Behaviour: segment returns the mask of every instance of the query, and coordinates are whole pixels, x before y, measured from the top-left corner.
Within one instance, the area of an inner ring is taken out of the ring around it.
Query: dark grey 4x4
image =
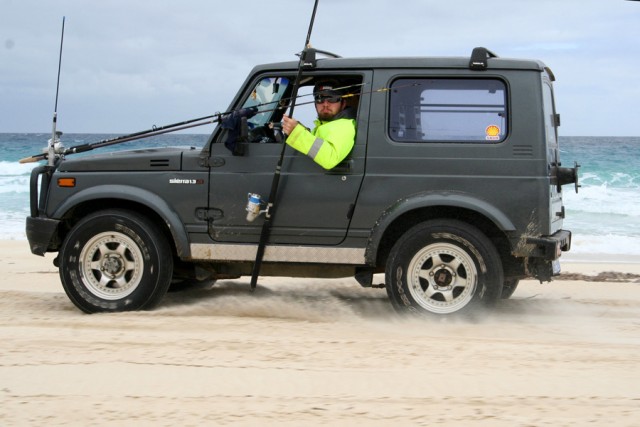
[[[577,168],[561,168],[557,135],[559,116],[555,113],[551,71],[539,61],[502,59],[479,47],[471,58],[323,58],[313,62],[302,75],[296,116],[304,122],[314,118],[302,108],[315,82],[329,77],[341,82],[350,96],[346,97],[357,112],[357,134],[354,148],[346,160],[328,172],[292,148],[285,151],[274,215],[260,273],[271,276],[336,278],[354,276],[362,286],[373,286],[373,274],[385,272],[388,296],[397,310],[447,315],[471,310],[512,294],[521,278],[533,277],[545,282],[558,273],[560,252],[570,249],[571,233],[563,229],[562,184],[577,183]],[[34,168],[31,191],[31,216],[27,218],[27,234],[33,253],[60,252],[55,260],[66,294],[83,312],[149,309],[160,303],[172,281],[235,278],[251,274],[264,215],[249,222],[246,207],[248,194],[269,195],[271,180],[281,149],[273,124],[278,124],[290,99],[298,65],[297,61],[259,66],[252,71],[230,106],[230,111],[255,106],[259,112],[240,127],[249,131],[237,139],[236,129],[218,125],[202,148],[169,148],[126,151],[74,158],[58,156],[54,165]],[[223,142],[234,142],[244,155],[234,155]]]

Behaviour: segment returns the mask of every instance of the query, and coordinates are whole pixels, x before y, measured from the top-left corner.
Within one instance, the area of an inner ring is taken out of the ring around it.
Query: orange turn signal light
[[[76,179],[74,178],[58,178],[58,186],[61,187],[73,188],[76,184]]]

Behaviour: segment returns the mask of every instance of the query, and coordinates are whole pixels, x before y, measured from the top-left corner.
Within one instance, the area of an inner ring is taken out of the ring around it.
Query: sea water
[[[601,254],[608,255],[608,260],[625,262],[624,256],[640,256],[640,137],[560,137],[562,166],[571,166],[574,161],[581,165],[579,172],[579,182],[581,186],[577,195],[570,185],[562,187],[566,214],[563,228],[573,231],[574,240],[572,251],[573,255],[590,254]]]
[[[574,257],[582,255],[606,255],[609,260],[624,260],[631,256],[640,256],[640,137],[560,137],[561,159],[563,167],[573,167],[574,161],[581,165],[579,172],[580,189],[576,195],[573,185],[563,186],[563,193],[566,215],[563,228],[573,232],[573,245],[571,251],[563,257]],[[41,152],[51,135],[43,134],[17,134],[5,133],[0,135],[0,240],[25,240],[25,219],[29,212],[29,181],[31,169],[40,163],[20,164],[18,160]],[[188,146],[201,147],[206,143],[207,135],[169,134],[98,149],[102,151],[107,151],[165,146]],[[117,135],[87,134],[63,135],[63,141],[66,147],[97,142]]]
[[[39,165],[45,164],[45,161],[30,163],[20,164],[19,160],[43,152],[52,134],[24,133],[0,133],[0,240],[26,240],[25,227],[26,216],[30,215],[29,196],[29,186],[31,169]],[[75,157],[111,151],[127,150],[153,147],[182,146],[203,147],[209,135],[181,134],[166,134],[146,139],[126,142],[101,148],[88,152],[72,155]],[[73,147],[85,144],[90,144],[100,141],[117,137],[119,135],[101,134],[64,134],[61,139],[65,147]]]

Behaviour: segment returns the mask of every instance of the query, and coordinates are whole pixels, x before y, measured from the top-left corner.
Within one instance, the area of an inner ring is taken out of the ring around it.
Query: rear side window
[[[545,118],[545,127],[547,140],[550,145],[556,145],[556,131],[557,133],[556,124],[556,116],[555,112],[553,96],[553,92],[550,84],[546,82],[543,85],[544,116]]]
[[[497,143],[503,141],[507,134],[507,99],[506,86],[503,81],[496,79],[460,79],[431,78],[427,79],[397,79],[391,86],[390,102],[389,135],[396,142],[450,142],[473,143]]]

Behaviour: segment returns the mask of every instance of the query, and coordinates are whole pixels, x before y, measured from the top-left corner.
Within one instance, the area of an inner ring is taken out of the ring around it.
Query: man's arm
[[[318,164],[327,170],[331,169],[340,163],[351,151],[353,147],[355,138],[355,121],[351,119],[341,119],[328,122],[322,124],[315,129],[313,133],[294,120],[287,117],[283,119],[283,129],[286,134],[289,127],[290,131],[286,143],[298,151],[310,157]]]

